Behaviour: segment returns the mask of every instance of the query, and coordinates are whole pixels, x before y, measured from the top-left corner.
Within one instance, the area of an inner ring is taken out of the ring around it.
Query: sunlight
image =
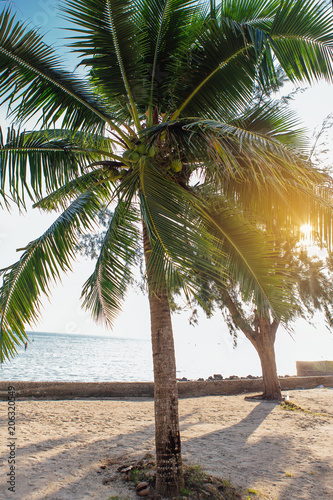
[[[311,224],[307,223],[300,226],[300,231],[302,240],[306,243],[310,243],[311,241],[312,228]]]

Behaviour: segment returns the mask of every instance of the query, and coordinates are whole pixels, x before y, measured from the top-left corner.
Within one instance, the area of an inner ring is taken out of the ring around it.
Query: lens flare
[[[310,241],[311,240],[312,228],[311,224],[310,224],[307,223],[300,226],[300,231],[302,239]]]

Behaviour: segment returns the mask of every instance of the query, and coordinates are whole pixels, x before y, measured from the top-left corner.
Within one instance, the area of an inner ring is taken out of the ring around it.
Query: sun
[[[311,225],[312,224],[307,223],[300,226],[300,232],[302,240],[306,242],[310,242],[311,240],[312,233],[313,229]]]
[[[308,223],[302,224],[299,229],[300,235],[299,245],[305,249],[310,254],[314,256],[318,256],[320,252],[320,247],[319,249],[318,243],[314,237],[314,229],[312,225]]]

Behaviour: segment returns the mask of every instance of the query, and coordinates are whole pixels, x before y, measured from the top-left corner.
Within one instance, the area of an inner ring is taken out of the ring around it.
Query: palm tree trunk
[[[260,360],[262,369],[263,381],[263,399],[276,400],[281,400],[281,393],[280,384],[278,379],[275,355],[274,345],[278,323],[274,321],[271,325],[269,319],[263,318],[259,318],[259,327],[254,338],[250,339],[258,353]]]
[[[148,277],[150,312],[154,375],[155,436],[157,469],[156,480],[156,492],[165,497],[179,496],[181,489],[184,485],[181,454],[181,444],[179,428],[178,403],[178,393],[176,377],[176,367],[173,334],[170,308],[167,293],[165,286],[161,290],[156,285],[153,270],[148,267],[148,263],[151,247],[146,227],[143,222],[143,238],[145,259]]]

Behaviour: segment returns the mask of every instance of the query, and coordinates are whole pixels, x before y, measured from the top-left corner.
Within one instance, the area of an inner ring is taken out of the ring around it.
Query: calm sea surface
[[[57,333],[40,333],[29,333],[29,342],[26,350],[22,347],[18,348],[18,354],[10,361],[6,361],[0,368],[0,380],[53,381],[80,381],[84,382],[103,381],[153,381],[151,342],[147,339],[132,339],[107,336],[100,336]],[[232,374],[244,376],[250,373],[260,375],[260,365],[256,355],[249,357],[248,348],[242,355],[242,348],[234,350],[225,342],[209,342],[197,335],[187,337],[181,336],[175,339],[178,378],[186,377],[193,380],[219,373],[225,377]]]
[[[17,356],[9,362],[5,362],[0,369],[0,380],[58,381],[134,381],[138,380],[147,381],[153,380],[151,348],[149,340],[135,339],[136,340],[107,337],[88,336],[50,333],[30,333],[29,337],[30,341],[26,350],[20,346]]]
[[[26,350],[22,347],[18,348],[18,353],[15,358],[0,365],[0,380],[45,381],[80,381],[84,382],[105,381],[153,381],[151,345],[150,339],[132,339],[120,337],[38,332],[40,333],[29,333],[29,342]],[[239,338],[238,347],[233,350],[231,335],[211,335],[210,329],[194,329],[188,334],[178,327],[175,336],[175,347],[178,379],[184,377],[194,381],[200,377],[206,378],[219,372],[224,378],[232,375],[245,376],[262,374],[258,355],[248,340]],[[311,360],[332,359],[333,335],[322,336],[319,343],[320,332],[316,335],[306,336],[305,332],[298,336],[297,344],[287,333],[280,332],[276,342],[276,355],[279,375],[296,373],[295,359]],[[300,347],[308,347],[302,357]]]

